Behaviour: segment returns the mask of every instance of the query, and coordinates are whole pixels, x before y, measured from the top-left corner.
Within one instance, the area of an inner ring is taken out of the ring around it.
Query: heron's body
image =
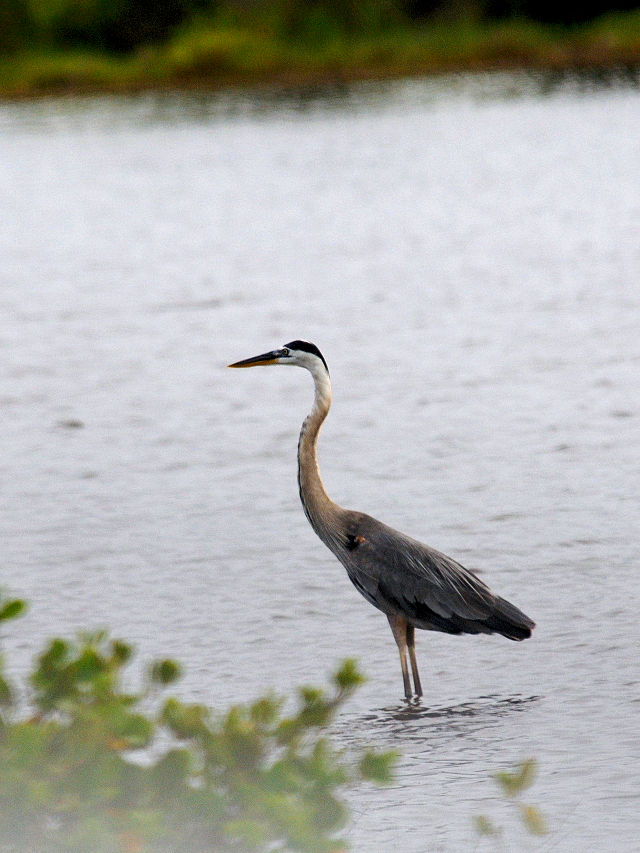
[[[530,636],[535,623],[516,607],[493,593],[477,576],[449,557],[363,513],[345,509],[333,502],[326,493],[319,473],[317,459],[317,437],[331,405],[331,385],[326,362],[315,345],[294,340],[281,349],[233,364],[232,367],[247,367],[266,364],[292,364],[309,369],[315,381],[315,396],[313,408],[303,424],[298,447],[298,478],[300,495],[307,518],[319,537],[344,566],[353,584],[370,603],[386,614],[399,649],[406,697],[412,696],[406,657],[408,649],[416,695],[422,695],[414,647],[414,628],[456,634],[498,633],[512,640],[521,640]]]

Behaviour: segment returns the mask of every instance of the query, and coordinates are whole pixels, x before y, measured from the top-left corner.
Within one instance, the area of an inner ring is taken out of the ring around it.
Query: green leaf
[[[60,638],[51,639],[48,649],[39,657],[40,667],[39,671],[48,672],[52,672],[68,657],[69,651],[69,644],[64,640]]]
[[[338,671],[334,674],[334,682],[340,690],[352,690],[364,683],[365,679],[358,669],[355,659],[346,659]]]
[[[244,849],[253,850],[260,850],[264,849],[268,839],[266,835],[267,827],[263,821],[253,820],[249,817],[228,822],[225,826],[225,834],[234,846],[237,842],[241,842]]]
[[[25,602],[19,599],[15,599],[4,603],[0,608],[0,621],[4,621],[15,618],[21,614],[25,610],[26,606]]]
[[[318,706],[324,700],[324,690],[307,686],[302,686],[299,691],[302,699],[306,706]]]
[[[153,790],[166,796],[179,796],[183,793],[182,786],[187,782],[193,763],[191,755],[187,749],[171,749],[160,758],[153,769]]]
[[[259,699],[252,704],[250,708],[251,719],[257,724],[263,726],[271,725],[276,720],[278,713],[282,706],[282,701],[270,696],[266,696]]]
[[[4,707],[8,707],[12,705],[13,701],[13,694],[10,686],[6,679],[0,675],[0,706]]]
[[[114,640],[111,646],[113,659],[119,664],[124,664],[128,662],[133,655],[133,646],[122,641],[118,640]]]
[[[511,773],[504,770],[494,774],[494,777],[503,790],[506,795],[512,797],[531,786],[535,779],[537,769],[537,765],[535,759],[528,759],[520,763],[518,771]]]
[[[167,725],[176,737],[183,739],[188,739],[207,733],[206,721],[208,714],[208,710],[205,706],[196,704],[184,704],[175,699],[169,699],[164,703],[160,718],[163,724]]]
[[[363,778],[382,784],[389,784],[393,779],[393,773],[394,767],[397,762],[399,755],[396,751],[390,751],[382,753],[367,750],[360,760],[359,765],[359,769]]]
[[[81,682],[89,682],[106,672],[108,668],[105,659],[94,648],[85,648],[81,653],[74,663],[72,673],[74,680]]]
[[[490,819],[483,815],[476,815],[473,819],[474,826],[478,834],[482,836],[490,836],[494,837],[499,836],[501,832],[490,820]]]
[[[540,836],[546,834],[548,830],[545,818],[541,811],[536,807],[532,805],[526,805],[522,804],[520,807],[520,812],[522,820],[526,828],[532,834]]]
[[[178,663],[170,659],[165,659],[153,663],[151,667],[150,677],[154,683],[162,685],[167,685],[179,679],[181,675],[181,669]]]

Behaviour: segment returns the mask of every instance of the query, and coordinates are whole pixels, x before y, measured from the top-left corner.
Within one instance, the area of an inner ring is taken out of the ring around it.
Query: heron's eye
[[[282,349],[282,355],[285,356],[289,356],[290,354],[290,350],[285,347],[283,348]]]

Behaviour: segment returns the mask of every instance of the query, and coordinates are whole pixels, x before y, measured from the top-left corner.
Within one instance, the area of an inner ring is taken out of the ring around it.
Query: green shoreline
[[[232,87],[272,87],[290,88],[328,85],[368,79],[385,79],[451,72],[525,69],[572,71],[640,68],[640,10],[603,17],[575,28],[550,27],[522,20],[478,24],[450,23],[335,39],[316,46],[281,40],[258,30],[207,26],[203,21],[185,28],[166,44],[144,48],[131,55],[115,55],[83,51],[58,52],[37,50],[0,58],[0,99],[18,99],[51,95],[127,93],[146,91],[212,91]]]

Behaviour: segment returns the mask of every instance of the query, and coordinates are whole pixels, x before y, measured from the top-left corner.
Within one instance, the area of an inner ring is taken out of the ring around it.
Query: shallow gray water
[[[394,787],[354,793],[349,837],[357,853],[402,847],[404,853],[468,849],[640,850],[639,522],[640,326],[640,99],[635,86],[540,81],[524,76],[493,76],[363,87],[318,96],[91,99],[0,106],[1,244],[0,345],[2,584],[31,601],[31,611],[3,642],[14,670],[20,670],[50,634],[103,625],[136,642],[143,660],[169,653],[188,667],[181,693],[220,708],[274,687],[284,693],[301,682],[321,683],[343,657],[356,656],[369,678],[333,727],[338,745],[396,747],[403,753]],[[295,472],[296,433],[311,401],[310,376],[296,370],[227,371],[224,365],[300,336],[317,342],[331,366],[335,402],[319,446],[328,493],[345,506],[365,510],[460,559],[538,621],[532,641],[420,634],[418,644],[426,695],[421,708],[404,708],[396,650],[384,617],[364,602],[308,526],[298,502]],[[527,797],[547,814],[551,834],[538,841],[523,837],[489,775],[529,755],[538,759],[541,775]],[[477,841],[470,819],[483,812],[505,827],[502,847]]]

